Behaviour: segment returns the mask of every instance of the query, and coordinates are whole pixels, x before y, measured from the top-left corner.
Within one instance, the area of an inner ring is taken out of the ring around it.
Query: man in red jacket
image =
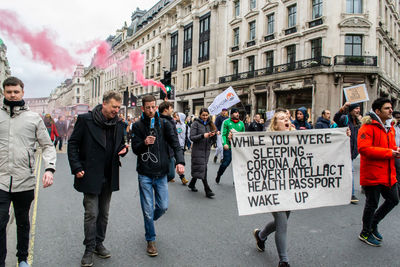
[[[363,221],[363,229],[359,236],[360,240],[372,246],[380,246],[383,239],[382,235],[378,231],[377,224],[398,204],[399,200],[394,159],[400,156],[399,148],[395,144],[395,131],[393,127],[387,123],[392,116],[392,105],[390,100],[386,98],[378,98],[373,102],[371,112],[362,120],[363,124],[358,133],[358,150],[361,155],[360,176],[360,184],[363,188],[365,192],[366,198],[362,221]],[[377,209],[379,201],[380,195],[385,199],[384,203]]]

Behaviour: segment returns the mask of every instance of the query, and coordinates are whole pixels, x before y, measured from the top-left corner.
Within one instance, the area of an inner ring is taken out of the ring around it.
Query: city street
[[[262,228],[273,217],[269,214],[238,217],[235,194],[232,182],[232,170],[230,166],[222,178],[220,185],[216,185],[214,180],[218,165],[210,161],[208,170],[210,185],[216,195],[214,199],[206,199],[201,183],[196,184],[200,192],[193,193],[176,178],[176,182],[169,184],[170,205],[166,214],[156,223],[157,243],[159,251],[158,257],[152,258],[146,255],[146,242],[144,236],[143,218],[140,207],[136,168],[136,157],[130,150],[128,155],[121,160],[122,164],[120,175],[120,190],[112,195],[108,230],[105,245],[112,253],[112,257],[106,260],[95,257],[94,266],[277,266],[279,261],[273,235],[266,241],[266,252],[261,253],[257,251],[252,233],[254,228]],[[371,247],[359,241],[357,237],[361,228],[361,217],[365,197],[361,195],[359,185],[356,194],[360,199],[360,204],[296,211],[291,213],[288,228],[288,251],[291,266],[399,266],[398,253],[400,234],[400,218],[399,207],[395,208],[381,224],[379,230],[385,238],[381,248]],[[73,189],[73,178],[68,167],[67,154],[59,152],[54,186],[47,189],[40,188],[38,198],[36,220],[33,247],[33,266],[80,266],[81,257],[84,251],[83,240],[83,216],[82,195]],[[190,153],[186,153],[186,177],[190,179]],[[15,245],[15,234],[9,230],[9,244]],[[14,247],[9,248],[8,263],[13,262]],[[358,184],[358,171],[356,184]]]

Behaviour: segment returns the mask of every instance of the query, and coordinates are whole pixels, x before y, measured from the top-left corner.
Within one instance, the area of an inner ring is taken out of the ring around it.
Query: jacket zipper
[[[10,182],[9,191],[11,194],[12,184],[12,176],[10,176]]]
[[[388,160],[389,174],[389,189],[391,186],[391,170],[390,166],[391,167],[390,165],[391,159]],[[388,143],[387,146],[388,144],[388,148],[390,148],[389,143],[389,135],[387,135],[387,139]],[[389,131],[390,133],[390,130]]]
[[[31,171],[32,174],[32,172],[31,158],[29,152],[29,150],[28,152],[27,150],[28,158],[28,165]]]

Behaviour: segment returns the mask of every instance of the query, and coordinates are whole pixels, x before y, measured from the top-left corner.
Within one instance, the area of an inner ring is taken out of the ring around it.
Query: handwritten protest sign
[[[347,101],[353,104],[354,103],[358,103],[365,102],[369,101],[369,98],[365,83],[353,86],[344,88],[343,88],[345,96]]]
[[[268,132],[234,133],[232,141],[233,171],[239,215],[246,215],[270,212],[314,208],[326,206],[345,205],[350,203],[352,184],[352,172],[350,150],[350,139],[346,134],[346,129],[342,128],[329,129],[308,130],[300,131]]]

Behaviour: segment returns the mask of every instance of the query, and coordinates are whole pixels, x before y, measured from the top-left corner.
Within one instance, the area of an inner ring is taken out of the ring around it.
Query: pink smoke
[[[51,65],[53,70],[57,70],[72,71],[77,62],[68,52],[66,49],[58,45],[54,41],[54,37],[49,30],[43,30],[37,33],[31,33],[18,19],[16,13],[4,9],[0,9],[0,31],[7,35],[12,39],[16,41],[19,48],[24,53],[24,44],[28,45],[32,54],[33,59],[48,63]]]
[[[103,69],[107,67],[108,66],[107,62],[109,57],[111,54],[111,48],[109,44],[106,42],[104,41],[103,40],[97,48],[97,51],[94,57],[93,61],[93,65],[95,66]]]
[[[92,51],[93,49],[94,48],[100,45],[103,42],[100,40],[94,40],[86,42],[78,47],[81,47],[75,52],[78,54],[86,54]]]
[[[144,78],[143,74],[143,70],[145,65],[145,62],[144,55],[139,52],[141,51],[136,50],[132,50],[129,55],[129,57],[131,65],[131,70],[135,72],[138,82],[143,86],[155,86],[159,87],[163,90],[166,95],[167,93],[165,86],[160,82],[155,81],[150,79],[149,80]]]

